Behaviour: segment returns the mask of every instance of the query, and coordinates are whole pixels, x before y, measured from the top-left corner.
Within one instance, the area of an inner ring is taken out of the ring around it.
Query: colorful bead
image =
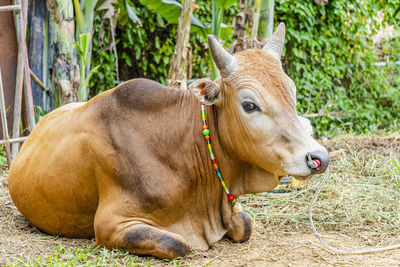
[[[221,183],[224,189],[227,189],[227,187],[224,181],[222,179]]]
[[[203,123],[203,133],[204,137],[207,142],[207,145],[212,163],[215,170],[223,188],[225,192],[228,197],[229,202],[233,203],[232,204],[232,209],[233,213],[237,213],[241,211],[242,211],[242,209],[240,205],[241,204],[237,202],[237,198],[231,194],[230,193],[223,179],[217,164],[216,165],[215,157],[213,153],[212,146],[210,140],[210,132],[207,125],[205,114],[205,105],[201,103],[201,111]],[[320,161],[319,163],[318,167],[320,165]]]

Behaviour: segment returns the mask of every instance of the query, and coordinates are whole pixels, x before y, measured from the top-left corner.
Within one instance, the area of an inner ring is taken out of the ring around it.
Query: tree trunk
[[[181,15],[179,19],[178,32],[177,38],[176,45],[168,77],[168,86],[174,87],[178,87],[182,90],[187,89],[187,68],[188,50],[188,46],[190,33],[190,29],[193,12],[194,0],[184,0],[183,5],[182,11]]]
[[[48,83],[47,55],[45,49],[46,17],[47,11],[46,0],[33,0],[29,2],[29,16],[27,25],[30,30],[29,35],[28,53],[29,61],[29,65],[32,72],[41,80],[46,87]],[[49,100],[47,95],[43,91],[37,83],[32,83],[33,101],[35,105],[39,106],[46,111],[50,111]]]
[[[50,13],[49,22],[49,62],[51,77],[50,76],[52,87],[52,95],[55,99],[55,107],[61,106],[61,105],[77,101],[77,89],[79,82],[79,68],[76,62],[76,51],[74,43],[75,41],[74,35],[75,31],[74,14],[72,0],[47,0],[47,7]]]

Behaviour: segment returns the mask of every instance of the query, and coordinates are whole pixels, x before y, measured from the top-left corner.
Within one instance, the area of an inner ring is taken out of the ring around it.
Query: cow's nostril
[[[307,165],[308,163],[312,170],[313,175],[314,174],[322,173],[325,171],[329,164],[329,156],[327,152],[325,151],[319,151],[317,152],[312,152],[307,154],[306,157],[306,159]],[[312,163],[309,164],[309,160],[311,157]]]

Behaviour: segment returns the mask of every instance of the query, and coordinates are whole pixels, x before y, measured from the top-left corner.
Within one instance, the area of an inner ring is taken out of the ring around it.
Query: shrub
[[[276,26],[281,20],[286,23],[287,31],[283,63],[285,70],[298,86],[298,113],[317,113],[325,108],[325,116],[311,119],[318,135],[332,135],[348,132],[359,134],[374,133],[380,130],[391,131],[400,130],[400,65],[377,66],[373,64],[381,60],[389,62],[399,60],[400,38],[397,36],[383,43],[380,48],[381,57],[379,60],[371,37],[386,23],[395,24],[394,13],[400,5],[399,0],[353,0],[349,1],[331,0],[324,6],[318,6],[311,1],[276,0],[275,5]],[[176,25],[169,24],[159,15],[151,12],[136,0],[130,2],[135,8],[137,14],[143,22],[143,27],[139,27],[130,21],[117,29],[117,39],[118,59],[121,80],[139,77],[146,77],[166,84],[170,63],[174,50],[176,34]],[[93,45],[93,66],[103,64],[91,80],[92,96],[113,87],[116,76],[115,57],[111,49],[104,49],[110,42],[111,38],[109,34],[105,34],[103,45],[99,42],[100,18],[98,17],[95,24],[95,39]],[[209,76],[211,71],[210,58],[204,45],[205,41],[204,35],[194,32],[191,36],[193,77]],[[195,14],[205,26],[211,24],[211,1],[195,1],[199,7]],[[224,22],[230,26],[233,15],[238,11],[235,6],[225,12]],[[384,16],[381,23],[376,18],[379,10]]]

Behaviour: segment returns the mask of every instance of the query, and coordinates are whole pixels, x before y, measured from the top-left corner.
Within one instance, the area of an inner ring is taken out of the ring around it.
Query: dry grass
[[[373,139],[357,138],[349,138],[347,139],[334,140],[325,142],[330,151],[331,161],[331,174],[323,188],[314,207],[313,216],[316,225],[320,230],[339,231],[343,234],[353,234],[368,229],[371,235],[397,237],[400,227],[400,165],[400,138]],[[310,228],[307,214],[308,206],[303,204],[309,202],[322,178],[322,174],[311,180],[307,189],[290,193],[280,198],[273,194],[267,193],[245,197],[245,205],[251,214],[264,225],[273,225],[281,231],[295,231],[308,232]]]
[[[148,257],[139,257],[130,255],[122,251],[111,251],[96,247],[93,240],[79,240],[50,236],[40,232],[25,220],[12,203],[7,191],[5,176],[0,174],[0,264],[32,266],[54,265],[59,266],[147,266],[169,265],[184,266],[221,266],[225,265],[238,266],[293,265],[299,266],[309,265],[313,266],[328,265],[360,265],[383,266],[398,264],[400,260],[400,250],[365,256],[343,256],[333,255],[323,250],[317,240],[311,233],[307,215],[309,203],[322,177],[315,177],[306,189],[285,194],[274,194],[268,193],[244,196],[240,199],[246,211],[250,213],[255,220],[254,233],[250,241],[241,244],[233,243],[226,239],[219,242],[207,252],[194,251],[184,258],[171,261],[164,261]],[[314,207],[314,217],[316,226],[332,246],[348,250],[354,250],[360,248],[388,245],[399,241],[400,211],[400,137],[393,136],[382,138],[356,138],[352,137],[329,140],[322,142],[329,148],[331,159],[331,174]]]

